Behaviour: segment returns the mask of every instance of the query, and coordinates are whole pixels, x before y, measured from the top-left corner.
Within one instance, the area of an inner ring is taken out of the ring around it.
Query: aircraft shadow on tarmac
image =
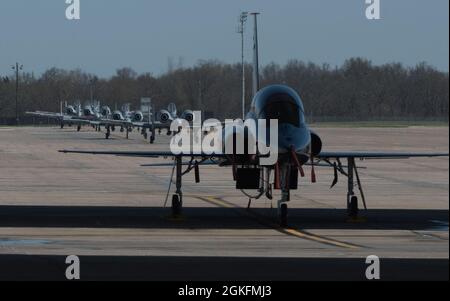
[[[273,227],[276,222],[276,209],[270,209],[254,208],[249,210],[238,208],[223,208],[185,207],[181,218],[171,218],[169,208],[153,207],[116,207],[66,206],[0,206],[0,227],[78,227],[101,228],[151,228],[210,229],[252,229]],[[448,231],[449,210],[443,210],[376,209],[360,212],[364,221],[354,222],[349,222],[346,217],[346,209],[303,209],[291,208],[289,214],[290,226],[305,229],[326,229],[421,230],[433,230]]]
[[[86,281],[104,280],[115,281],[119,280],[136,281],[230,281],[286,281],[365,281],[366,261],[360,258],[283,258],[265,257],[215,257],[145,256],[81,256],[82,267],[81,280]],[[65,256],[47,255],[34,256],[7,254],[0,256],[0,280],[7,281],[65,281],[65,271],[67,267]],[[397,259],[383,258],[382,281],[403,280],[415,281],[420,280],[448,281],[448,259]]]

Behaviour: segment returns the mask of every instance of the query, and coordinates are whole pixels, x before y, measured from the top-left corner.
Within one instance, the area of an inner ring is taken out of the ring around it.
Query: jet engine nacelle
[[[87,107],[86,108],[85,107],[83,111],[84,115],[85,116],[93,116],[95,115],[92,109],[93,108]]]
[[[115,111],[112,116],[113,120],[122,120],[124,119],[122,114],[123,113],[119,111]]]
[[[169,123],[173,121],[173,117],[172,116],[167,110],[161,110],[159,113],[159,119],[161,123],[165,124]]]
[[[313,157],[319,155],[322,149],[322,141],[320,137],[315,133],[311,131],[311,140],[310,151]]]
[[[143,113],[141,111],[137,111],[133,113],[133,121],[138,122],[139,122],[143,121],[144,117]]]
[[[77,115],[77,112],[73,106],[69,106],[67,107],[66,108],[66,114],[69,115]]]
[[[108,106],[104,106],[103,108],[102,106],[101,115],[104,117],[110,116],[111,114],[111,110]]]
[[[192,123],[194,120],[194,115],[193,111],[189,110],[185,110],[182,115],[181,118],[184,119],[190,123]]]

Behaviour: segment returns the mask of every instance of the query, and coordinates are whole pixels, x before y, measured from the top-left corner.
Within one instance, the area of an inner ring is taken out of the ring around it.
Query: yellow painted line
[[[198,197],[199,199],[209,203],[220,207],[229,208],[235,208],[235,206],[224,201],[216,198],[210,197]]]
[[[300,238],[313,241],[320,243],[348,249],[357,249],[362,248],[359,246],[331,239],[325,237],[307,233],[306,232],[291,228],[287,229],[282,228],[269,221],[265,220],[264,219],[264,223],[268,225],[275,230],[279,231],[279,232],[291,235]],[[202,200],[209,203],[220,207],[227,208],[236,209],[237,207],[233,204],[215,197],[198,197],[198,199]],[[262,218],[253,214],[256,218],[260,219]]]
[[[283,231],[291,235],[304,239],[315,241],[321,243],[349,249],[358,249],[361,247],[354,245],[343,242],[338,241],[324,237],[306,233],[295,229],[283,229]]]

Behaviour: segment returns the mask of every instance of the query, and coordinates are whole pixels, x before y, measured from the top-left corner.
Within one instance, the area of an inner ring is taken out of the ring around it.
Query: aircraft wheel
[[[358,208],[358,200],[357,196],[352,196],[348,205],[348,213],[350,217],[354,218],[358,216],[359,209]]]
[[[61,126],[61,130],[62,129],[64,128],[64,124],[62,122],[60,126]]]
[[[150,138],[150,144],[154,144],[155,140],[155,138],[156,137],[152,136]]]
[[[108,132],[105,134],[105,138],[108,139],[110,138],[110,133]]]
[[[77,132],[80,132],[81,130],[81,126],[79,126],[81,125],[77,126]]]
[[[178,194],[174,194],[172,198],[172,212],[173,216],[178,216],[181,214],[182,206],[182,201],[179,195]]]
[[[284,228],[287,227],[288,221],[288,209],[287,204],[281,204],[280,207],[279,212],[280,210],[280,226]]]
[[[148,138],[148,134],[146,133],[143,134],[145,140],[149,139]]]
[[[111,129],[114,133],[115,130],[115,127],[113,127],[115,126],[111,127]]]

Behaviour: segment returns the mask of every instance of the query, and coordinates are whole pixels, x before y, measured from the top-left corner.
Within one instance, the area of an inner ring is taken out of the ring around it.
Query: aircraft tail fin
[[[177,108],[175,103],[170,103],[168,106],[167,110],[174,119],[177,115]]]

